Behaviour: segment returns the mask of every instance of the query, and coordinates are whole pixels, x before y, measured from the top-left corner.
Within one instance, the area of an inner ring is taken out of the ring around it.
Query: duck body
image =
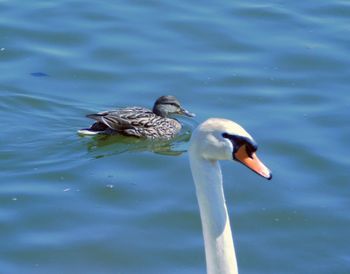
[[[182,127],[181,123],[175,119],[167,117],[172,114],[184,115],[193,117],[194,115],[181,107],[177,99],[173,96],[162,96],[156,101],[152,110],[142,107],[126,107],[87,115],[87,117],[97,121],[89,127],[91,128],[78,130],[78,134],[87,135],[106,134],[104,135],[118,134],[142,138],[155,139],[171,139],[179,133]]]

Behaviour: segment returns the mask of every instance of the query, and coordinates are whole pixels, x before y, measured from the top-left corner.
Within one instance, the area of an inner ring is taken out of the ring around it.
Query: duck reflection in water
[[[123,153],[128,152],[142,152],[146,151],[153,152],[159,154],[171,156],[178,156],[187,151],[187,144],[190,139],[191,135],[191,130],[188,125],[185,125],[180,133],[174,138],[170,140],[156,140],[140,138],[131,137],[120,135],[101,135],[95,136],[90,139],[85,139],[88,151],[93,154],[95,158],[101,158]]]

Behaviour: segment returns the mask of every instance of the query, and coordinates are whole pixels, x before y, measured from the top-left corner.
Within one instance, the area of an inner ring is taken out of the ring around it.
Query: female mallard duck
[[[180,122],[172,118],[168,118],[171,114],[185,115],[190,117],[194,117],[194,114],[182,108],[178,100],[173,96],[161,96],[156,101],[152,111],[149,109],[141,107],[128,107],[86,115],[87,117],[96,120],[96,121],[90,128],[78,130],[78,133],[84,135],[109,134],[119,134],[129,136],[141,137],[151,139],[169,139],[173,137],[181,130],[181,126]]]

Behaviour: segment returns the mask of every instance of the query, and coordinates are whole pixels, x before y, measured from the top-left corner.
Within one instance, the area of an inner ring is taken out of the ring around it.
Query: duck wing
[[[152,137],[152,135],[158,135],[157,132],[158,132],[157,127],[162,124],[169,124],[170,120],[159,116],[154,113],[150,110],[146,108],[138,107],[129,107],[113,110],[100,112],[95,114],[90,114],[86,117],[96,120],[99,124],[101,123],[106,126],[112,130],[122,134],[135,136],[138,137]],[[165,126],[169,128],[169,125]]]

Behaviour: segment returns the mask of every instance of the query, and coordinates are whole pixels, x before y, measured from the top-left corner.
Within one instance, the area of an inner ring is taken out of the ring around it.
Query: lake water
[[[0,0],[0,124],[0,273],[151,273],[206,273],[202,234],[197,203],[186,152],[191,129],[209,117],[225,117],[239,122],[252,134],[259,144],[259,155],[274,173],[273,181],[267,182],[239,164],[228,162],[222,163],[226,197],[233,229],[240,274],[289,273],[350,274],[350,175],[349,171],[350,109],[350,2],[345,0],[325,1],[155,1],[83,1],[79,0],[45,1]],[[157,97],[164,94],[174,94],[187,109],[197,114],[196,120],[184,119],[185,131],[174,141],[158,144],[133,141],[127,138],[82,138],[75,131],[90,124],[85,114],[110,108],[132,105],[151,107]]]

